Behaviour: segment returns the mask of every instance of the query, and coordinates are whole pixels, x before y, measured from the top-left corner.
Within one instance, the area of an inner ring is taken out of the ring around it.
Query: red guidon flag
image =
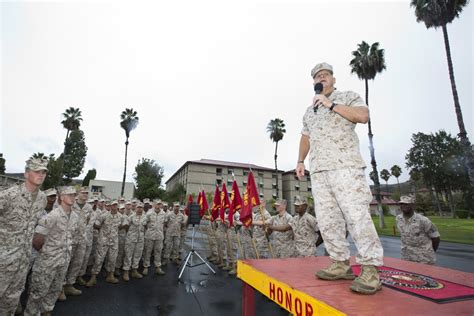
[[[228,216],[230,226],[233,226],[234,213],[240,209],[241,209],[242,205],[242,201],[238,186],[236,181],[234,179],[232,186],[231,198],[229,215]]]
[[[189,211],[190,205],[194,202],[193,198],[194,197],[190,194],[188,198],[188,202],[186,207],[185,210],[184,209],[186,215],[189,216]]]
[[[224,182],[222,186],[221,197],[221,202],[220,217],[223,223],[225,220],[225,210],[229,208],[230,208],[230,204],[229,197],[225,183]]]
[[[219,217],[219,213],[221,202],[220,196],[220,192],[218,187],[216,184],[216,188],[213,202],[213,206],[211,210],[211,221],[213,221]]]
[[[248,175],[248,179],[246,189],[243,196],[242,207],[240,214],[240,221],[247,227],[252,224],[252,208],[255,206],[260,205],[259,195],[257,189],[254,178],[253,173],[250,171]]]
[[[205,193],[203,189],[199,194],[198,199],[198,203],[200,207],[200,212],[199,210],[200,217],[204,216],[204,215],[209,208],[209,207]]]

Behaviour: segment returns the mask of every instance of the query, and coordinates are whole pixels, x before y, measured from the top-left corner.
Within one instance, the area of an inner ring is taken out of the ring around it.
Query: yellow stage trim
[[[237,276],[243,281],[294,315],[299,316],[332,315],[331,316],[347,315],[346,314],[337,310],[323,302],[319,301],[303,292],[294,289],[286,284],[274,279],[239,260],[237,264]]]

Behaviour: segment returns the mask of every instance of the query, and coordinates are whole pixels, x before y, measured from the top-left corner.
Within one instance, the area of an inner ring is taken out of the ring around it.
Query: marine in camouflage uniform
[[[218,261],[218,254],[217,247],[215,226],[214,222],[211,221],[211,217],[209,214],[205,214],[202,218],[201,221],[200,226],[199,226],[207,236],[210,254],[207,258],[210,262],[215,263],[219,262]]]
[[[93,257],[93,253],[92,253],[94,241],[94,235],[96,230],[94,228],[94,224],[101,212],[99,208],[94,211],[93,209],[89,214],[87,219],[86,232],[86,239],[85,237],[86,245],[84,259],[81,266],[79,273],[79,277],[77,278],[77,282],[81,285],[85,285],[86,281],[82,278],[86,275],[87,268],[90,264],[90,258]]]
[[[276,258],[285,258],[294,257],[294,249],[293,232],[290,230],[286,230],[288,231],[282,232],[276,231],[273,235],[272,243],[274,247],[273,248],[274,253]],[[286,212],[287,203],[286,200],[276,200],[275,204],[278,214],[272,217],[270,224],[277,226],[287,225],[292,220],[292,216]]]
[[[402,196],[400,202],[402,214],[397,215],[396,220],[396,224],[401,237],[401,258],[404,260],[422,263],[434,265],[436,262],[436,257],[435,252],[439,246],[440,236],[438,229],[428,218],[420,214],[414,212],[414,198],[407,196]]]
[[[260,259],[269,258],[269,241],[266,236],[264,229],[264,225],[265,226],[271,223],[271,216],[269,212],[264,208],[262,212],[259,210],[259,206],[253,207],[253,236],[255,241],[258,254]],[[263,200],[261,206],[265,207],[265,203]],[[263,213],[263,220],[262,218],[262,214]]]
[[[319,231],[316,218],[307,212],[307,204],[306,200],[298,196],[297,196],[294,203],[296,210],[296,214],[289,223],[294,235],[294,241],[296,253],[296,257],[303,257],[316,256],[317,246],[323,242],[322,238]]]
[[[71,258],[67,272],[64,289],[64,293],[67,295],[81,295],[82,292],[73,286],[80,273],[83,262],[85,258],[87,242],[86,230],[89,219],[93,210],[90,204],[86,203],[88,195],[88,187],[80,187],[77,202],[72,206],[72,210],[78,215],[79,219],[76,230],[73,235]]]
[[[179,203],[174,203],[174,207],[173,211],[167,213],[166,219],[167,223],[166,234],[166,246],[164,258],[167,260],[171,258],[175,263],[179,264],[179,250],[180,234],[182,225],[184,225],[184,218],[183,214],[179,212]]]
[[[96,283],[96,276],[100,271],[105,258],[106,262],[105,267],[107,274],[106,282],[115,284],[119,282],[114,276],[115,265],[118,249],[118,232],[123,224],[123,217],[118,211],[117,207],[118,203],[116,200],[111,203],[111,212],[101,213],[95,223],[95,227],[99,230],[99,234],[95,260],[91,273],[91,278],[86,285],[88,287],[93,287]]]
[[[167,222],[167,215],[162,208],[162,204],[160,200],[154,209],[145,214],[145,222],[147,228],[145,234],[145,242],[143,266],[144,267],[143,274],[146,275],[148,274],[148,270],[150,266],[150,261],[152,253],[154,253],[154,262],[156,270],[156,273],[161,275],[164,274],[163,270],[161,269],[162,261],[162,252],[164,245],[164,227]]]
[[[118,250],[117,257],[115,265],[115,275],[118,276],[120,275],[120,269],[122,268],[123,264],[125,251],[124,251],[127,232],[125,228],[121,228],[120,230],[119,228],[118,239]],[[119,212],[122,216],[124,220],[128,217],[125,214],[125,205],[120,203],[119,208]]]
[[[142,278],[143,276],[139,273],[137,271],[144,247],[145,226],[147,222],[146,216],[143,212],[143,203],[138,203],[136,213],[125,217],[124,225],[128,227],[125,244],[125,253],[123,266],[124,272],[123,278],[125,281],[129,281],[129,271],[132,267],[132,272],[131,276],[135,278]]]
[[[333,263],[330,267],[317,272],[317,277],[329,280],[340,278],[354,278],[348,262],[350,256],[349,245],[345,237],[346,224],[358,250],[356,261],[362,265],[362,273],[351,285],[352,290],[365,294],[373,294],[382,287],[375,266],[383,265],[383,250],[369,212],[369,206],[372,196],[364,172],[366,166],[360,154],[358,137],[355,131],[356,123],[366,123],[369,118],[368,109],[361,97],[352,91],[342,92],[334,88],[335,81],[332,68],[328,63],[320,63],[314,67],[311,73],[315,85],[319,83],[323,84],[323,91],[313,98],[313,105],[307,108],[303,118],[303,126],[296,171],[298,176],[305,176],[304,160],[309,152],[309,161],[316,216],[320,230]]]
[[[26,162],[25,173],[26,183],[14,186],[6,190],[0,192],[0,311],[0,315],[13,315],[19,302],[20,296],[24,288],[29,266],[29,262],[32,248],[31,246],[35,227],[46,206],[46,195],[38,190],[46,177],[47,165],[48,161],[45,159],[31,159]]]
[[[32,271],[27,303],[25,315],[35,315],[50,312],[54,309],[55,303],[61,290],[71,256],[72,244],[72,235],[79,220],[78,215],[71,210],[76,193],[74,187],[64,187],[60,189],[61,205],[39,220],[38,226],[36,227],[33,243],[39,249],[39,254],[34,263]]]
[[[179,256],[181,256],[184,247],[184,243],[186,238],[188,217],[184,212],[184,207],[180,207],[180,212],[183,214],[184,220],[183,226],[181,227],[180,236],[179,252]]]

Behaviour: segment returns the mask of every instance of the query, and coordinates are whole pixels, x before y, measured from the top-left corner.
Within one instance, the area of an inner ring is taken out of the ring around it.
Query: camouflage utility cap
[[[47,165],[48,165],[48,161],[47,158],[33,158],[28,160],[27,159],[25,169],[28,169],[33,171],[48,170]]]
[[[281,199],[277,200],[274,204],[275,205],[286,205],[287,203],[285,199]]]
[[[326,70],[333,74],[333,67],[327,63],[325,62],[317,64],[311,71],[311,75],[313,79],[319,71]]]
[[[89,191],[89,187],[83,186],[82,188],[81,186],[78,192],[83,193],[88,193]]]
[[[52,188],[45,190],[44,192],[46,196],[50,196],[57,195],[57,193],[56,189]]]
[[[307,203],[306,199],[299,196],[296,196],[295,198],[294,205],[301,206],[299,205],[307,204]]]
[[[400,203],[403,204],[414,204],[415,202],[415,200],[413,196],[401,196],[400,199]]]
[[[74,187],[70,186],[62,186],[64,187],[60,187],[59,190],[60,195],[75,194],[76,194],[76,189]]]

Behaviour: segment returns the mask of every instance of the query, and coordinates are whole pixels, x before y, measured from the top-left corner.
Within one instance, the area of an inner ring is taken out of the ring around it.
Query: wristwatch
[[[329,109],[331,111],[333,111],[334,107],[337,105],[334,101]]]

